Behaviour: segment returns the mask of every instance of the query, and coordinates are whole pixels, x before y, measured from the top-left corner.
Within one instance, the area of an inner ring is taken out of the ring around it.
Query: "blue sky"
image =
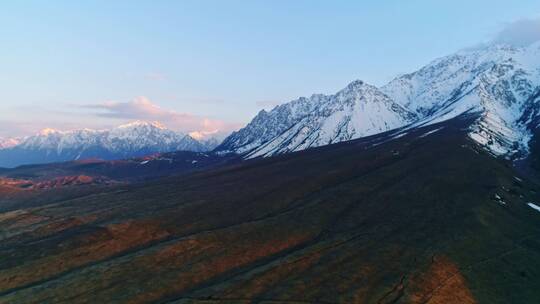
[[[314,93],[333,93],[357,78],[376,85],[382,85],[398,74],[412,71],[434,59],[472,45],[491,40],[510,23],[526,18],[538,18],[540,14],[540,0],[502,1],[496,0],[454,1],[413,0],[407,1],[198,1],[18,1],[4,2],[0,11],[0,85],[2,97],[0,104],[0,136],[24,135],[45,127],[67,128],[84,127],[107,127],[135,119],[163,119],[177,129],[192,131],[230,130],[248,122],[260,109]]]

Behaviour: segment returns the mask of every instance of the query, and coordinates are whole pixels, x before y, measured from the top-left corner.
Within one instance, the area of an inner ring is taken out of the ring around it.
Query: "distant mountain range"
[[[234,152],[249,158],[286,153],[363,137],[398,128],[412,128],[447,120],[465,113],[474,113],[478,118],[470,128],[468,136],[494,154],[511,158],[518,158],[528,153],[528,144],[533,132],[540,123],[540,41],[527,47],[517,47],[500,44],[493,44],[479,48],[461,51],[455,54],[435,60],[416,72],[400,76],[380,88],[369,85],[361,81],[355,81],[334,95],[315,94],[308,98],[301,98],[279,106],[268,112],[263,110],[244,128],[230,135],[216,150],[222,153]]]
[[[14,167],[18,165],[57,162],[94,158],[108,160],[130,158],[156,153],[175,151],[183,151],[202,152],[209,151],[216,147],[218,143],[215,139],[204,141],[199,141],[188,135],[170,130],[157,122],[136,121],[131,123],[119,126],[110,130],[99,130],[85,129],[66,131],[62,131],[51,129],[45,129],[33,136],[18,140],[14,139],[5,140],[0,143],[0,167]]]

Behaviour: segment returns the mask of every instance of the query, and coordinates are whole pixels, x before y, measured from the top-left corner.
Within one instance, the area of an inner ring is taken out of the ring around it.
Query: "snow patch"
[[[391,139],[397,139],[405,136],[409,133],[406,132],[402,132],[404,133],[400,133],[391,137]]]
[[[527,205],[532,208],[540,212],[540,206],[539,206],[534,203],[528,203]]]
[[[502,198],[502,197],[497,194],[495,194],[495,199],[498,203],[502,205],[506,205],[506,203]]]
[[[443,129],[445,127],[441,127],[436,129],[435,129],[427,132],[419,136],[418,138],[422,138],[426,137]]]

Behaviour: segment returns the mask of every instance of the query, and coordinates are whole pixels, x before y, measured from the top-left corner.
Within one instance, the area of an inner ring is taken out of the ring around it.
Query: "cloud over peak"
[[[163,109],[157,105],[153,104],[147,97],[141,96],[127,102],[123,102],[109,101],[102,103],[83,106],[86,108],[98,110],[96,114],[98,116],[111,118],[128,119],[139,119],[143,120],[149,117],[166,117],[171,115],[173,111],[168,111]]]
[[[85,108],[91,109],[95,109],[94,115],[104,118],[118,119],[123,120],[135,120],[158,121],[164,124],[169,128],[189,133],[200,134],[201,138],[207,135],[219,135],[231,132],[240,128],[243,125],[236,123],[231,123],[219,120],[186,113],[182,113],[171,110],[165,109],[152,102],[148,97],[140,96],[131,101],[125,102],[110,101],[98,104],[86,105]]]
[[[517,46],[527,46],[540,40],[540,16],[539,18],[527,19],[521,19],[508,24],[498,33],[493,42],[501,43],[505,43]]]

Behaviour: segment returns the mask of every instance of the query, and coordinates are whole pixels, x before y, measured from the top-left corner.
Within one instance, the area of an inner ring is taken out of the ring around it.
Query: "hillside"
[[[540,303],[540,213],[527,203],[540,205],[539,185],[516,171],[510,162],[485,152],[468,135],[468,128],[479,117],[463,115],[451,120],[403,132],[393,131],[361,139],[268,158],[221,166],[201,172],[134,185],[117,185],[76,198],[41,202],[39,206],[0,213],[0,303],[418,303]]]

